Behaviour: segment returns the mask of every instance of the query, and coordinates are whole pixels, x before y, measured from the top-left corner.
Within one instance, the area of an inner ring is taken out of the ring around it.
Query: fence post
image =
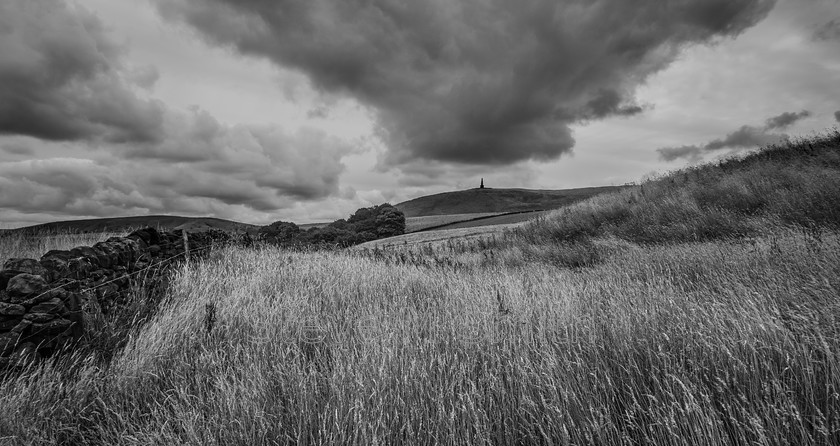
[[[183,245],[184,243],[185,257],[188,264],[190,260],[190,252],[189,248],[188,235],[186,230],[183,230],[182,235],[183,233]]]
[[[188,237],[188,232],[184,229],[182,232],[183,236],[183,241],[185,253],[185,278],[188,284],[189,283],[190,253]]]

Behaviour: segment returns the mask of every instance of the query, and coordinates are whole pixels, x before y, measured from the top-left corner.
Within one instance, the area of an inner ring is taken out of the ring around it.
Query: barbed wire
[[[186,250],[147,266],[139,270],[131,272],[85,289],[79,290],[78,293],[88,293],[96,290],[106,285],[135,276],[164,264],[171,262],[177,258],[185,255],[189,252],[190,254],[204,251],[208,251],[213,248],[212,244],[206,246],[202,246],[192,249]],[[66,282],[42,292],[31,299],[37,299],[53,291],[61,289],[65,287],[79,283],[85,283],[80,280],[69,278],[61,278],[65,280],[70,280],[70,282]],[[161,246],[165,247],[179,244],[177,243],[169,243],[165,245],[158,244],[152,246]],[[71,261],[76,260],[87,259],[83,256],[78,258],[68,259]]]

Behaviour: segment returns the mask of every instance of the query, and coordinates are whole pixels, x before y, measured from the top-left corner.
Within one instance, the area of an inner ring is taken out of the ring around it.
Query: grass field
[[[118,328],[130,341],[106,363],[95,351],[42,362],[0,381],[0,444],[733,444],[840,444],[840,187],[840,133],[724,163],[682,171],[617,193],[601,195],[487,237],[449,239],[392,249],[298,252],[269,247],[220,249],[207,261],[181,269],[165,302],[149,323]]]
[[[35,234],[27,234],[16,231],[0,233],[0,267],[8,258],[31,258],[38,259],[49,250],[68,250],[80,246],[88,246],[111,237],[127,235],[123,232],[115,233],[89,233],[67,232],[62,233],[46,232]]]
[[[528,221],[538,218],[543,215],[545,215],[547,211],[538,211],[534,212],[527,212],[507,214],[467,221],[451,223],[440,229],[453,229],[472,228],[484,226],[507,225],[511,225]]]
[[[406,225],[405,232],[410,233],[420,231],[426,229],[450,224],[459,222],[463,222],[475,219],[480,219],[497,215],[499,213],[492,212],[490,213],[452,214],[444,215],[434,215],[414,217],[406,217]]]
[[[412,249],[423,246],[435,246],[448,243],[452,241],[465,242],[490,239],[504,235],[505,231],[514,228],[515,224],[509,225],[500,225],[480,226],[457,229],[444,229],[411,233],[372,241],[351,247],[352,250],[379,249],[385,248],[392,249],[402,249],[407,248]]]

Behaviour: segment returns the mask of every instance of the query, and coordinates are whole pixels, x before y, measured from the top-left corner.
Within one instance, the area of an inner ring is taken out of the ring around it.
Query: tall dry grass
[[[38,259],[49,250],[68,250],[80,246],[90,246],[111,237],[123,236],[127,233],[86,233],[64,232],[46,232],[33,234],[18,230],[0,233],[0,266],[9,258],[31,258]]]
[[[669,243],[736,238],[774,232],[778,226],[796,225],[810,227],[818,226],[840,228],[840,157],[840,130],[831,133],[767,148],[747,156],[685,169],[619,192],[604,194],[558,210],[519,231],[524,240],[536,244],[576,241],[592,237],[612,236],[640,243]]]
[[[0,383],[0,436],[10,443],[121,444],[631,444],[835,444],[840,438],[840,363],[840,243],[837,232],[823,233],[818,241],[811,233],[786,231],[748,243],[702,242],[670,246],[632,246],[592,267],[578,270],[559,269],[540,263],[516,268],[499,263],[463,268],[396,265],[350,253],[292,253],[276,249],[220,251],[211,261],[182,270],[167,301],[151,322],[135,329],[127,346],[104,368],[77,357],[72,367],[47,363]],[[207,304],[212,304],[214,319],[208,333]]]

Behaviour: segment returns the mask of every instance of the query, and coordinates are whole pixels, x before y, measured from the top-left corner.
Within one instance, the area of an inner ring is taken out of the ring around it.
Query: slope
[[[394,205],[408,217],[436,215],[480,213],[496,213],[554,209],[588,198],[601,193],[621,190],[622,186],[605,186],[560,190],[536,190],[513,188],[508,189],[480,188],[443,193],[420,197]]]
[[[47,233],[122,232],[141,227],[156,227],[170,229],[179,229],[196,230],[217,229],[229,231],[242,231],[249,232],[257,230],[259,226],[211,217],[190,217],[163,215],[152,215],[148,216],[139,216],[104,218],[63,221],[53,222],[20,228],[12,231],[26,233]]]

